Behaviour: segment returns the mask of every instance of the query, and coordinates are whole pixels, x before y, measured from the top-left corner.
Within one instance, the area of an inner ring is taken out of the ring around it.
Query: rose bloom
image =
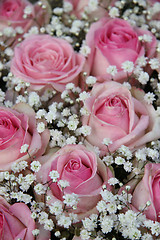
[[[100,81],[106,81],[111,80],[112,76],[107,72],[107,68],[111,65],[117,67],[117,73],[113,77],[114,81],[123,82],[127,77],[128,73],[124,72],[122,68],[122,64],[126,61],[130,61],[136,64],[137,59],[142,56],[149,57],[153,57],[156,49],[156,38],[148,31],[135,27],[133,28],[127,21],[117,18],[113,19],[107,18],[102,18],[97,22],[92,24],[86,36],[86,44],[91,48],[91,52],[88,56],[86,65],[85,69],[89,74],[97,77],[101,77]],[[139,41],[138,37],[145,35],[143,34],[151,36],[151,42],[144,43]]]
[[[35,113],[33,109],[28,105],[24,103],[19,103],[13,107],[13,109],[8,108],[4,107],[0,107],[0,170],[3,171],[10,170],[13,163],[18,162],[22,160],[29,160],[29,156],[28,153],[21,153],[20,151],[22,146],[25,144],[29,145],[28,150],[31,156],[41,156],[45,151],[47,145],[49,141],[49,130],[47,129],[40,134],[37,131],[36,121],[35,117]]]
[[[19,239],[24,240],[34,240],[35,238],[32,233],[32,232],[36,227],[35,222],[31,217],[31,212],[27,205],[23,203],[16,203],[12,205],[9,204],[6,200],[1,197],[0,198],[0,239],[3,240]],[[38,237],[35,239],[40,240],[47,240],[51,237],[49,231],[45,231],[44,228],[40,227],[40,233]]]
[[[45,10],[41,8],[38,4],[31,4],[29,1],[25,0],[1,0],[0,5],[0,31],[2,32],[4,31],[6,27],[10,26],[14,29],[17,27],[22,27],[25,34],[32,26],[42,26],[48,23],[50,18],[51,13],[49,5],[47,1],[43,0],[42,3],[46,6]],[[24,11],[26,7],[30,8],[30,14],[28,14],[27,18],[24,18]],[[22,35],[17,35],[18,38]],[[5,39],[5,36],[2,38]],[[11,39],[14,40],[14,39],[15,38]]]
[[[87,141],[91,144],[99,147],[102,152],[107,151],[107,147],[102,143],[105,138],[109,139],[113,142],[109,146],[109,150],[112,152],[118,149],[122,145],[127,145],[130,149],[134,149],[143,145],[150,141],[158,139],[160,136],[159,125],[160,127],[160,118],[156,116],[156,112],[154,108],[151,104],[147,104],[144,100],[144,94],[143,90],[132,88],[130,92],[126,87],[119,83],[112,81],[111,82],[99,83],[94,86],[91,92],[91,96],[87,98],[84,105],[87,109],[89,113],[83,117],[82,121],[83,125],[87,125],[91,127],[91,134],[87,137]]]
[[[150,201],[150,206],[147,207],[144,212],[147,218],[152,220],[155,221],[159,221],[160,223],[160,184],[159,186],[160,178],[160,164],[152,163],[148,163],[145,167],[145,171],[142,180],[138,183],[136,187],[135,186],[137,181],[132,181],[127,184],[131,186],[132,196],[133,194],[131,205],[138,211],[140,207],[145,207],[147,201]]]
[[[16,47],[14,53],[14,57],[11,63],[11,70],[14,75],[18,77],[31,84],[31,90],[39,90],[45,87],[46,85],[51,86],[57,91],[61,92],[65,89],[65,85],[71,82],[77,84],[78,82],[79,75],[82,70],[85,60],[85,59],[82,55],[75,52],[70,44],[65,40],[54,37],[47,35],[33,35],[24,40],[20,45]]]
[[[83,18],[83,14],[87,12],[87,16],[88,14],[90,19],[98,18],[98,19],[104,16],[108,15],[106,9],[110,3],[105,0],[102,1],[98,1],[98,4],[101,2],[99,6],[94,10],[93,11],[93,7],[94,6],[90,7],[92,11],[90,13],[89,4],[89,0],[64,0],[64,2],[68,2],[72,4],[72,8],[71,14],[75,15],[76,17],[80,19]],[[113,2],[115,2],[116,1],[112,1],[111,6],[113,6]]]
[[[112,173],[96,155],[95,153],[89,150],[85,147],[81,145],[66,145],[54,154],[52,154],[48,157],[44,156],[38,159],[41,162],[42,166],[40,170],[37,174],[37,179],[41,180],[44,183],[51,180],[52,181],[49,175],[52,170],[58,171],[59,175],[58,181],[61,180],[65,180],[69,182],[69,186],[68,186],[62,191],[60,186],[58,183],[54,183],[50,184],[50,189],[47,193],[51,198],[50,204],[58,200],[63,202],[63,194],[69,194],[73,193],[78,195],[79,200],[76,211],[74,209],[74,213],[78,214],[79,220],[91,214],[96,211],[96,206],[97,202],[101,199],[100,194],[103,185],[106,184],[108,190],[112,190],[110,186],[107,182],[110,177],[113,177]]]

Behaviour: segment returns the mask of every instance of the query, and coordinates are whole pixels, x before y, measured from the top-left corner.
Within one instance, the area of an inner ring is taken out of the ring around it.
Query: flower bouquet
[[[20,0],[0,0],[0,162],[0,240],[51,240],[55,239],[68,240],[123,240],[132,239],[149,240],[160,239],[160,105],[160,1],[152,0],[44,0],[37,1]]]

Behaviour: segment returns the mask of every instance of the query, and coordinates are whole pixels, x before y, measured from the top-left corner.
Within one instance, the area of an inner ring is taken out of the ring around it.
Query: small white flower
[[[73,6],[70,2],[64,1],[63,4],[63,9],[65,13],[68,13],[72,11],[73,10]]]
[[[147,104],[152,104],[154,100],[155,101],[156,100],[155,97],[154,93],[150,92],[149,92],[145,94],[144,98],[145,102],[149,103]]]
[[[61,188],[65,188],[69,186],[70,186],[69,182],[65,180],[59,180],[58,183],[61,187]]]
[[[98,202],[96,207],[99,212],[99,213],[107,211],[106,210],[106,208],[107,206],[105,201],[102,200]]]
[[[108,138],[104,138],[102,144],[107,145],[105,146],[110,146],[108,145],[112,144],[112,141]]]
[[[115,76],[117,73],[117,67],[113,65],[111,65],[107,68],[106,72],[107,70],[107,73],[112,74],[110,75]]]
[[[69,227],[71,224],[72,223],[70,217],[66,217],[65,215],[61,215],[59,218],[58,223],[58,225],[65,227],[65,228],[69,228]]]
[[[40,133],[44,132],[45,128],[45,124],[43,122],[39,122],[41,123],[38,123],[37,128],[38,133]]]
[[[90,47],[84,44],[83,44],[80,49],[80,53],[84,56],[87,57],[91,52],[91,51]]]
[[[92,86],[96,83],[97,79],[96,77],[92,76],[88,76],[86,79],[86,84]]]
[[[84,240],[90,239],[90,234],[92,234],[85,229],[83,229],[82,231],[81,229],[80,235],[81,239]]]
[[[112,7],[109,12],[109,16],[112,18],[119,17],[119,9],[115,7]]]
[[[29,15],[32,13],[32,8],[30,6],[26,6],[24,10],[24,14]]]
[[[31,107],[35,106],[39,106],[40,104],[40,96],[35,92],[30,92],[29,95],[28,99],[28,103]]]
[[[53,230],[54,224],[52,220],[50,219],[46,219],[44,225],[44,229],[50,231],[52,231]]]
[[[79,199],[78,200],[78,195],[77,195],[73,193],[71,194],[66,194],[63,196],[64,200],[63,202],[68,206],[74,207],[72,206],[77,206]]]
[[[50,212],[51,214],[60,215],[63,211],[62,203],[59,201],[54,202],[50,207],[49,205]]]
[[[21,146],[20,153],[26,153],[28,149],[29,145],[27,144],[25,144]]]
[[[35,185],[34,188],[35,192],[40,195],[44,194],[46,191],[46,187],[39,183],[40,184]]]
[[[159,59],[155,58],[151,58],[153,59],[150,59],[149,63],[152,69],[155,70],[159,68],[160,66],[160,64]]]
[[[35,172],[38,172],[40,170],[41,166],[40,162],[38,161],[34,161],[29,165],[31,166],[31,170]]]
[[[125,163],[125,159],[121,157],[117,157],[115,158],[115,162],[117,165],[121,165]]]
[[[123,68],[124,72],[128,72],[129,73],[133,72],[134,67],[134,63],[130,61],[126,61],[122,63],[122,70]]]
[[[51,171],[50,171],[49,175],[53,182],[57,182],[57,180],[59,177],[59,173],[57,171],[53,170]]]
[[[144,72],[142,71],[139,76],[138,79],[138,81],[142,84],[146,84],[149,80],[149,74],[146,72]]]
[[[39,229],[36,229],[32,230],[33,237],[34,236],[38,236],[40,231]]]
[[[86,125],[84,126],[83,126],[79,129],[82,135],[83,134],[85,136],[87,136],[91,134],[91,127]]]

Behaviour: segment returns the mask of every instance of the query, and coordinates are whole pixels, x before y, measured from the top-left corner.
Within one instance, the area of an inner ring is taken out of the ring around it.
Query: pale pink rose
[[[36,124],[35,113],[33,109],[28,105],[24,103],[20,103],[15,105],[13,109],[8,108],[4,107],[0,107],[0,170],[2,171],[11,169],[11,165],[15,162],[18,162],[22,160],[29,160],[29,156],[28,153],[20,153],[21,146],[25,144],[29,145],[28,150],[31,156],[41,156],[45,152],[47,145],[49,141],[49,130],[47,129],[41,134],[38,133]]]
[[[19,239],[24,240],[34,240],[35,238],[32,233],[32,232],[36,227],[35,221],[31,218],[31,212],[27,205],[23,203],[16,203],[12,205],[9,204],[6,200],[1,197],[0,198],[0,239],[3,240]],[[40,233],[37,239],[38,240],[47,240],[51,237],[49,231],[44,230],[44,228],[40,228]]]
[[[85,60],[85,59],[82,55],[75,52],[72,47],[67,41],[48,35],[35,35],[29,37],[16,47],[14,53],[14,57],[11,63],[11,70],[14,75],[18,77],[31,84],[30,88],[35,90],[39,90],[43,88],[48,85],[53,87],[56,91],[62,92],[65,88],[66,84],[71,82],[76,84],[78,83],[79,75],[82,70]]]
[[[32,26],[42,26],[48,23],[51,15],[51,11],[48,2],[45,0],[42,1],[43,4],[45,4],[46,8],[42,9],[37,3],[33,5],[29,1],[25,0],[1,0],[0,5],[0,30],[3,34],[3,30],[7,27],[10,26],[16,29],[16,27],[22,27],[24,33],[28,31]],[[27,18],[24,18],[24,11],[26,7],[30,7],[30,13]],[[17,38],[23,36],[17,33],[17,37],[13,38],[12,38],[8,40],[10,44]],[[3,35],[2,40],[6,40],[6,39],[5,35],[4,37]]]
[[[85,69],[89,74],[98,77],[102,77],[98,81],[109,81],[113,78],[115,81],[122,82],[127,79],[127,73],[123,71],[122,67],[122,63],[126,61],[130,61],[136,64],[137,59],[142,56],[149,57],[153,57],[156,49],[156,39],[151,32],[137,28],[138,27],[133,28],[127,21],[117,18],[113,19],[107,18],[102,18],[97,22],[92,24],[86,36],[86,44],[91,48],[91,52],[88,56],[86,64]],[[113,77],[105,70],[111,65],[116,66],[118,73]],[[144,34],[148,35],[152,38],[151,42],[145,43],[139,41],[138,37],[144,35]]]
[[[99,6],[95,10],[91,10],[93,9],[93,6],[90,10],[88,4],[89,4],[89,0],[64,0],[64,2],[68,2],[72,4],[72,8],[71,14],[75,15],[76,17],[80,19],[83,18],[83,14],[86,12],[90,19],[98,18],[98,19],[102,17],[107,16],[108,14],[107,10],[106,10],[109,5],[112,7],[115,1],[116,0],[109,2],[105,0],[101,1],[98,1]]]
[[[159,221],[160,223],[160,184],[159,186],[160,178],[160,164],[153,163],[149,163],[145,166],[145,170],[144,175],[142,179],[138,184],[136,187],[135,182],[130,182],[126,185],[131,185],[132,191],[132,200],[131,205],[138,211],[142,206],[142,208],[146,206],[147,201],[150,201],[150,206],[145,209],[144,213],[148,219],[150,219],[154,221]]]
[[[102,144],[104,137],[109,139],[113,142],[109,146],[109,150],[112,152],[118,149],[121,145],[125,145],[132,149],[134,149],[143,145],[150,141],[158,139],[160,136],[159,125],[160,127],[160,118],[156,116],[156,112],[154,108],[151,104],[147,104],[144,100],[144,94],[143,90],[132,88],[130,92],[126,87],[119,83],[113,81],[109,82],[96,84],[93,88],[91,92],[91,96],[85,100],[85,106],[90,114],[84,116],[82,120],[83,125],[87,125],[91,127],[91,134],[87,137],[87,141],[91,144],[100,148],[104,152],[108,151],[106,146]]]
[[[49,175],[52,170],[58,171],[59,175],[58,181],[60,180],[64,180],[68,181],[70,185],[63,190],[65,194],[69,194],[73,193],[78,195],[79,201],[77,207],[77,209],[73,211],[78,214],[79,220],[87,216],[96,211],[96,206],[97,202],[101,199],[100,192],[104,184],[106,184],[108,190],[112,190],[110,186],[107,182],[109,178],[113,176],[112,173],[96,155],[95,153],[89,150],[85,147],[81,145],[67,145],[54,154],[52,154],[48,157],[49,156],[44,156],[38,159],[41,162],[42,166],[40,170],[37,174],[37,179],[41,180],[43,184],[51,180]],[[62,191],[60,187],[57,183],[50,184],[50,189],[47,193],[51,198],[50,204],[58,200],[63,202],[63,195]]]

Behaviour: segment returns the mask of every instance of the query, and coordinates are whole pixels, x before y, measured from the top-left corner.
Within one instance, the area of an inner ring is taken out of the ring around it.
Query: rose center
[[[12,135],[17,131],[17,127],[15,127],[10,119],[6,118],[1,118],[0,121],[0,139],[2,139],[8,137]]]
[[[81,162],[79,160],[71,159],[66,166],[66,170],[70,172],[76,170],[80,169],[81,165]]]
[[[121,128],[127,133],[128,133],[129,125],[129,118],[128,105],[127,107],[128,102],[126,98],[116,95],[112,96],[109,96],[106,98],[102,100],[100,98],[100,103],[98,107],[97,108],[95,115],[97,116],[97,118],[107,123]]]
[[[8,1],[4,3],[3,8],[2,15],[7,17],[11,17],[16,10],[20,7],[18,3],[19,2],[14,2],[13,4],[13,1]]]

